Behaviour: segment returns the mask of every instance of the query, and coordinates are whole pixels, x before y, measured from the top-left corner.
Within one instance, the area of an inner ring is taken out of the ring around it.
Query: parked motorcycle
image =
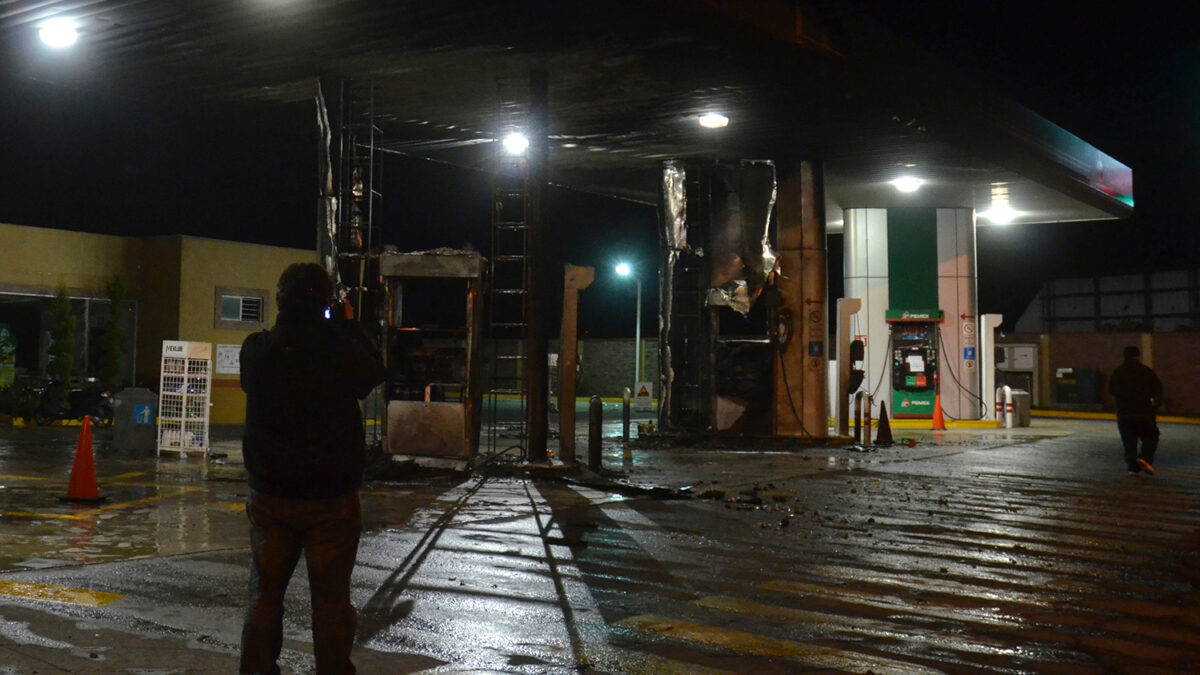
[[[53,391],[52,383],[43,378],[26,380],[18,385],[22,388],[19,395],[24,402],[21,406],[26,417],[31,419],[40,426],[48,425],[58,420],[76,420],[89,415],[94,425],[104,427],[111,426],[114,418],[113,392],[94,378],[88,378],[80,382],[73,383],[67,393],[65,404]]]

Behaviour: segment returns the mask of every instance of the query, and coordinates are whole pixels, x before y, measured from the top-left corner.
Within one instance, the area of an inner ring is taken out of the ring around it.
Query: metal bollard
[[[864,446],[868,447],[872,445],[872,417],[873,397],[869,394],[865,394],[863,398],[864,411],[863,415],[864,419],[865,438]]]
[[[588,470],[595,472],[599,472],[601,468],[601,437],[603,413],[602,403],[599,395],[593,395],[590,400],[589,405],[588,465]]]
[[[631,405],[632,393],[629,387],[625,387],[623,391],[622,426],[622,440],[628,442],[630,437],[631,415]]]
[[[861,444],[862,440],[862,400],[863,392],[859,391],[854,394],[854,431],[853,436],[855,444]]]

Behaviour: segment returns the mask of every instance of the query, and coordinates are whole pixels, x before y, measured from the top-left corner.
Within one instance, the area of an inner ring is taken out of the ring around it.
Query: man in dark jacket
[[[249,599],[243,628],[240,673],[280,673],[277,661],[282,645],[283,597],[301,552],[305,555],[311,592],[314,651],[318,673],[355,673],[350,657],[358,616],[350,601],[350,578],[355,563],[361,520],[358,495],[365,459],[365,440],[359,401],[384,379],[383,364],[362,331],[333,304],[333,288],[328,274],[316,263],[299,263],[288,266],[279,279],[276,297],[279,314],[274,328],[249,335],[240,352],[241,385],[247,397],[243,452],[251,492],[247,506],[253,560],[249,584]],[[325,317],[332,305],[333,318]]]
[[[1130,346],[1124,349],[1124,363],[1115,369],[1109,380],[1109,391],[1115,400],[1118,428],[1124,447],[1125,457],[1130,474],[1136,474],[1143,470],[1153,475],[1153,461],[1159,438],[1155,410],[1162,393],[1162,384],[1152,369],[1140,362],[1140,349]],[[1141,443],[1140,457],[1138,450],[1139,439]]]

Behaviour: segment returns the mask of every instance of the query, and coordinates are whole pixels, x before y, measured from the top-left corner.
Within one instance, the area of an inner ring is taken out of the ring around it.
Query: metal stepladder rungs
[[[529,190],[528,164],[523,160],[515,161],[507,155],[500,154],[496,156],[491,188],[491,242],[488,322],[493,348],[491,360],[491,383],[486,391],[488,402],[489,447],[494,453],[519,448],[524,457],[527,431],[525,416],[528,383],[521,367],[525,358],[523,345],[529,329],[528,307],[530,266],[529,251],[531,230],[527,221]],[[520,419],[514,419],[513,398],[519,400]]]

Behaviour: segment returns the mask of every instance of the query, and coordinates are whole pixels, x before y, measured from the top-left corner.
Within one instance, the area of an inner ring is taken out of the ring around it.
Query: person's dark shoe
[[[1152,465],[1144,459],[1137,459],[1138,463],[1143,470],[1152,475],[1156,472],[1155,471]]]
[[[1136,476],[1140,473],[1138,471],[1130,469],[1127,473],[1131,476]]]

